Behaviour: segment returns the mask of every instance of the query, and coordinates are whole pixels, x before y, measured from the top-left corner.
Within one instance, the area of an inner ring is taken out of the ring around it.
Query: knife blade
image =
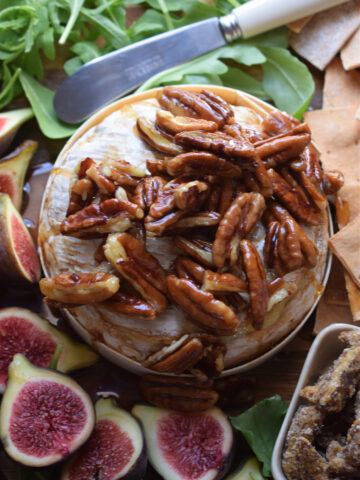
[[[101,108],[133,90],[147,79],[161,71],[214,50],[238,38],[247,38],[300,18],[345,2],[346,0],[299,0],[295,2],[287,0],[254,0],[234,9],[230,14],[220,18],[212,18],[157,35],[107,54],[84,65],[74,74],[66,79],[59,87],[54,98],[54,107],[57,114],[62,121],[69,123],[79,123]]]

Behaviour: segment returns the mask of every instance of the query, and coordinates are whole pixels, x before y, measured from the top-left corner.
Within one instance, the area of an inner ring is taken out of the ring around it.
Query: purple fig
[[[0,160],[0,193],[8,193],[15,207],[20,210],[22,201],[23,189],[25,175],[31,160],[37,148],[38,143],[34,141],[28,140],[24,142],[7,156],[1,159]]]
[[[31,236],[19,213],[14,206],[8,194],[0,194],[0,276],[16,281],[23,280],[33,283],[37,282],[40,277],[40,266],[35,246]]]
[[[43,319],[36,314],[26,309],[14,307],[0,310],[0,393],[4,392],[8,376],[8,367],[13,357],[17,353],[21,353],[26,356],[29,361],[37,366],[48,367],[57,345],[62,344],[62,349],[57,365],[57,370],[64,372],[88,366],[96,362],[98,358],[97,354],[87,346],[72,339],[67,335],[51,325],[47,320]]]
[[[100,398],[95,404],[96,420],[95,428],[91,436],[84,446],[73,456],[65,466],[62,473],[61,480],[76,480],[103,479],[110,480],[129,479],[138,480],[143,478],[147,464],[143,434],[139,423],[126,411],[118,407],[113,399]]]
[[[65,458],[79,448],[89,437],[94,427],[95,417],[93,405],[87,393],[71,378],[54,370],[34,366],[21,354],[16,354],[9,367],[9,380],[2,400],[0,412],[0,437],[6,452],[12,459],[24,465],[35,467],[41,467],[53,464]]]
[[[0,113],[0,156],[8,148],[12,141],[20,126],[28,120],[34,116],[34,114],[31,108],[24,108]]]
[[[136,405],[131,412],[141,421],[143,426],[148,450],[149,461],[156,471],[166,480],[218,480],[223,478],[230,465],[230,460],[233,443],[233,432],[230,422],[222,411],[215,407],[200,413],[187,414],[145,405]]]

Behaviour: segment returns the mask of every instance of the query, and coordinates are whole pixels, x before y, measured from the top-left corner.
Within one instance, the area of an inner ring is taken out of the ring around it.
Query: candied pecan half
[[[255,143],[258,141],[264,140],[268,136],[262,132],[258,130],[247,127],[242,126],[237,123],[232,123],[225,126],[224,130],[226,134],[238,139],[244,138],[250,142]]]
[[[76,169],[79,180],[86,177],[86,172],[91,166],[96,165],[96,163],[92,158],[88,157],[86,157],[86,158],[80,161]]]
[[[100,194],[109,195],[114,194],[116,188],[114,183],[105,176],[101,171],[101,164],[97,164],[91,166],[86,172],[86,176],[92,180],[95,184],[99,190]]]
[[[310,181],[305,172],[299,172],[297,175],[302,188],[306,193],[306,194],[310,200],[310,203],[314,206],[320,211],[323,211],[327,206],[327,201],[320,189],[319,189]]]
[[[337,193],[344,184],[344,177],[341,171],[333,170],[331,171],[325,171],[322,183],[323,190],[326,195],[331,195]]]
[[[316,184],[320,184],[323,178],[323,172],[321,166],[319,162],[319,153],[312,144],[308,144],[305,148],[301,155],[301,159],[305,162],[305,172],[307,177],[312,183]]]
[[[222,116],[225,123],[232,120],[234,113],[229,103],[219,96],[208,90],[204,89],[200,92],[199,97],[205,100],[205,102],[209,104],[213,110]]]
[[[72,187],[71,191],[69,204],[66,216],[68,216],[80,210],[89,204],[90,204],[95,195],[95,191],[96,189],[93,181],[88,178],[83,178],[76,181]]]
[[[238,325],[238,321],[236,316],[232,310],[222,302],[216,299],[211,293],[203,291],[190,281],[185,279],[180,279],[173,275],[167,276],[167,284],[170,295],[179,306],[183,310],[189,315],[189,319],[200,325],[204,328],[216,334],[227,336],[232,335],[236,332]]]
[[[101,302],[113,296],[118,291],[120,284],[119,278],[114,275],[100,272],[95,273],[64,273],[51,277],[41,279],[39,283],[40,289],[43,295],[57,302],[73,304],[88,304]]]
[[[221,217],[220,213],[204,211],[195,213],[182,218],[176,222],[173,226],[171,226],[169,231],[172,233],[182,233],[189,230],[204,227],[212,227],[218,225],[220,221]]]
[[[101,171],[104,175],[115,183],[115,184],[123,187],[132,189],[137,186],[139,179],[145,176],[146,174],[145,170],[139,167],[137,167],[124,160],[106,159],[101,163]]]
[[[115,267],[123,277],[127,279],[146,301],[150,303],[158,312],[165,310],[167,303],[165,295],[167,290],[165,273],[156,258],[151,255],[140,241],[128,234],[115,234],[108,236],[104,248],[104,253],[109,262]]]
[[[212,153],[199,151],[200,152],[189,152],[181,154],[167,160],[166,165],[167,173],[172,176],[189,175],[217,175],[223,177],[237,177],[241,176],[242,172],[241,168],[233,163],[222,158]]]
[[[236,185],[232,178],[220,178],[210,186],[210,191],[206,200],[205,205],[206,210],[218,212],[222,217],[230,206],[236,193]]]
[[[137,205],[145,211],[148,211],[151,206],[156,202],[159,191],[166,185],[167,181],[163,178],[159,176],[145,177],[137,186],[134,193],[133,200]]]
[[[137,120],[137,128],[139,133],[143,140],[158,151],[167,153],[175,155],[181,153],[184,149],[170,139],[169,140],[169,135],[165,135],[152,121],[144,117],[139,117]]]
[[[97,236],[101,236],[106,233],[117,232],[121,232],[125,231],[131,227],[131,222],[129,212],[124,209],[124,203],[116,199],[108,199],[98,204],[92,204],[73,214],[63,220],[60,227],[60,232],[64,235],[69,235],[84,238],[88,237],[93,238]],[[138,213],[140,216],[142,211],[140,208]]]
[[[159,219],[163,217],[172,211],[175,206],[175,192],[178,187],[184,183],[183,179],[176,178],[167,183],[159,189],[157,195],[156,200],[151,206],[149,210],[149,216],[153,220]]]
[[[184,278],[190,280],[198,285],[202,284],[205,272],[205,269],[200,265],[187,257],[180,256],[176,258],[174,264],[174,268],[176,275],[180,278]]]
[[[158,100],[161,106],[170,111],[174,114],[200,118],[214,122],[221,128],[227,121],[227,116],[231,117],[231,109],[229,105],[217,96],[211,98],[205,94],[204,90],[201,95],[191,91],[174,87],[164,87],[161,95]],[[225,107],[222,103],[227,105]]]
[[[299,120],[285,112],[282,112],[276,109],[274,109],[263,119],[262,124],[262,130],[267,134],[271,136],[275,136],[280,134],[289,132],[292,128],[300,124]]]
[[[247,292],[248,288],[245,281],[230,273],[220,273],[214,272],[210,270],[206,270],[203,276],[202,290],[208,291],[214,294],[224,294],[234,292]]]
[[[296,190],[280,175],[274,169],[269,169],[268,171],[272,181],[274,196],[298,219],[308,225],[317,225],[321,224],[323,220],[321,214],[318,212],[314,212],[312,208],[307,204],[297,190]]]
[[[183,132],[175,135],[175,142],[189,148],[209,151],[216,154],[222,154],[230,157],[234,157],[241,165],[248,166],[252,166],[254,163],[254,159],[256,151],[253,145],[245,139],[240,139],[229,136],[222,132],[210,132],[194,131],[190,132]]]
[[[174,240],[174,245],[202,264],[209,267],[213,267],[212,246],[210,242],[200,239],[189,239],[185,237],[178,236]]]
[[[167,175],[166,161],[165,161],[161,159],[147,159],[146,162],[147,169],[149,170],[150,174],[155,176],[159,175],[159,176],[163,175]]]
[[[311,137],[309,133],[305,133],[297,135],[292,135],[280,136],[277,138],[270,138],[260,142],[254,143],[257,155],[259,155],[263,162],[266,168],[270,168],[286,162],[299,156],[303,151],[305,147],[309,144]]]
[[[189,413],[205,411],[215,405],[218,399],[218,393],[211,388],[213,384],[210,380],[202,381],[192,378],[157,375],[146,375],[141,378],[140,385],[142,393],[147,401],[159,407],[170,409],[176,411]]]
[[[157,312],[151,305],[140,298],[123,292],[118,292],[108,300],[102,304],[103,306],[112,311],[129,316],[133,316],[146,318],[151,320],[156,318]]]
[[[162,373],[169,373],[180,374],[192,368],[200,359],[204,350],[203,344],[199,338],[192,338],[186,335],[185,338],[183,337],[178,341],[168,347],[166,347],[156,354],[151,356],[152,357],[146,361],[146,366],[153,370]],[[150,361],[156,357],[156,360]]]
[[[217,130],[217,123],[203,119],[198,119],[190,117],[180,116],[174,116],[171,112],[164,110],[157,110],[156,115],[156,122],[159,127],[165,130],[174,135],[183,131],[187,131],[200,130],[213,132]]]
[[[177,187],[174,194],[176,207],[182,210],[192,210],[202,205],[206,198],[208,193],[208,184],[201,181],[195,180],[190,182],[184,183]]]
[[[264,265],[258,252],[254,245],[250,241],[245,239],[240,242],[240,246],[242,257],[242,262],[245,274],[247,279],[249,292],[251,310],[250,317],[253,327],[258,330],[262,328],[268,306],[269,296]]]
[[[212,249],[214,263],[218,268],[222,268],[228,259],[232,265],[236,263],[238,255],[237,251],[240,239],[245,237],[251,230],[255,226],[256,222],[260,219],[265,208],[265,202],[263,196],[258,193],[241,193],[236,197],[220,222],[215,238]]]
[[[248,170],[244,171],[243,180],[248,189],[253,192],[257,192],[262,194],[266,199],[272,196],[273,192],[271,179],[260,157],[257,158],[257,159],[255,168],[251,171]]]
[[[195,369],[200,371],[204,373],[208,378],[212,378],[220,376],[224,368],[224,357],[227,349],[225,345],[217,341],[216,337],[211,336],[211,335],[197,334],[197,338],[201,339],[204,346],[205,347],[200,360],[195,366]],[[203,337],[205,336],[208,337],[214,337],[209,339]]]
[[[150,237],[160,237],[182,218],[182,217],[186,215],[186,212],[178,210],[169,214],[157,220],[149,215],[145,218],[144,224],[146,233]]]

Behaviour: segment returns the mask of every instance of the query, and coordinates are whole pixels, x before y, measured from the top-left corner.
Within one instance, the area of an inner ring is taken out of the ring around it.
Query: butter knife
[[[253,0],[236,8],[228,15],[218,18],[212,18],[161,34],[125,47],[88,62],[61,84],[54,97],[54,108],[60,119],[68,123],[79,123],[99,109],[133,90],[147,79],[161,71],[209,52],[240,38],[248,38],[301,18],[346,2],[346,0]]]

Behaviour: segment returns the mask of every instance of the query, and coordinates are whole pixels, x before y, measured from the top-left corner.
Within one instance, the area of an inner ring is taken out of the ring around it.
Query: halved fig
[[[95,429],[86,443],[70,460],[65,466],[62,472],[61,480],[82,480],[97,479],[116,480],[121,479],[134,480],[143,478],[147,464],[145,444],[142,430],[138,422],[126,411],[118,407],[111,398],[106,399],[101,398],[95,403],[96,420]]]
[[[230,459],[233,443],[233,433],[232,428],[225,414],[219,409],[215,407],[201,413],[187,414],[145,405],[135,405],[132,412],[141,422],[143,426],[148,450],[148,454],[150,462],[156,471],[166,480],[219,480],[223,478],[230,464]]]
[[[8,193],[15,207],[20,211],[22,200],[23,188],[25,176],[27,170],[30,162],[37,148],[38,143],[34,141],[29,140],[25,141],[11,153],[0,160],[0,193]]]
[[[51,465],[63,459],[76,450],[88,439],[94,427],[95,417],[93,405],[89,396],[76,382],[69,377],[54,370],[34,366],[21,354],[16,354],[9,367],[9,381],[2,400],[0,414],[0,436],[4,449],[11,458],[18,462],[28,466],[39,467]]]
[[[15,281],[24,280],[33,283],[37,282],[40,277],[40,266],[35,246],[31,236],[19,213],[14,206],[8,194],[0,194],[0,275]]]
[[[8,367],[14,355],[21,352],[29,361],[38,366],[45,367],[49,366],[52,357],[55,352],[57,345],[61,344],[62,348],[60,356],[58,360],[57,369],[62,372],[66,372],[88,366],[96,362],[99,356],[87,346],[76,341],[54,327],[46,320],[34,313],[26,309],[14,307],[0,310],[0,394],[4,392],[8,377]]]
[[[21,108],[23,109],[18,109],[0,113],[0,155],[9,147],[14,137],[21,125],[34,116],[34,114],[31,108]]]

